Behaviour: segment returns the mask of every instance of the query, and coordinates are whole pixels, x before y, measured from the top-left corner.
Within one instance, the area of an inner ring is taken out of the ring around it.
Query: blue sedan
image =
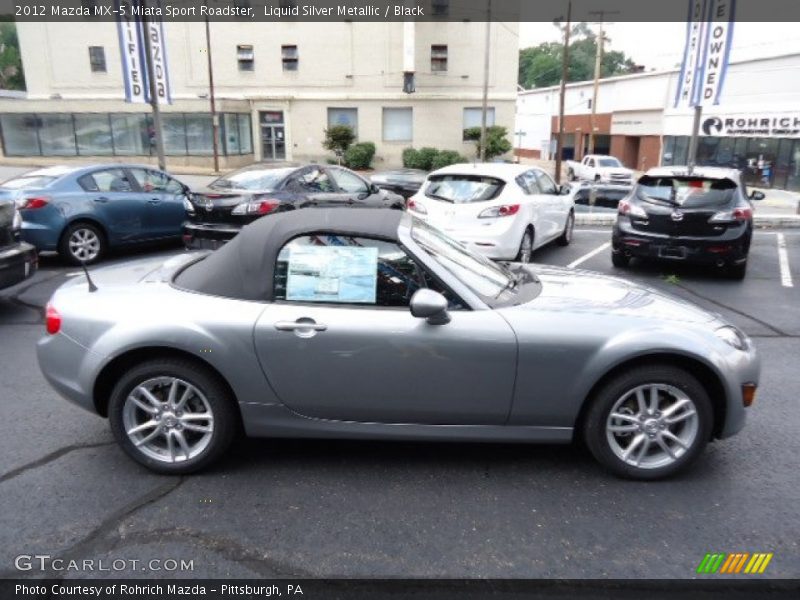
[[[148,166],[113,164],[86,166],[53,166],[28,172],[0,184],[0,199],[15,200],[22,217],[22,239],[42,251],[57,251],[65,259],[74,264],[92,264],[101,259],[109,248],[154,240],[179,239],[185,215],[184,202],[189,191],[186,186],[166,173]]]

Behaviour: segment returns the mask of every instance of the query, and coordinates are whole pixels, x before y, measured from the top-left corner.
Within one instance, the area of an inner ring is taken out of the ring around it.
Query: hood
[[[636,284],[619,278],[607,276],[595,272],[538,265],[532,269],[540,279],[542,287],[540,294],[533,301],[521,306],[532,310],[565,312],[652,319],[701,324],[721,319],[718,315],[707,311],[689,302],[654,289]]]

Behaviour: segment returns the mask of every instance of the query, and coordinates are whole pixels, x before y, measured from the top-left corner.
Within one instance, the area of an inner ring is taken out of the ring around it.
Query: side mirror
[[[423,288],[414,293],[410,301],[410,312],[414,317],[426,319],[429,324],[434,325],[443,325],[449,323],[451,319],[447,311],[448,304],[446,298],[438,292],[425,288]]]
[[[558,191],[559,195],[569,195],[571,191],[571,186],[568,184],[564,184],[559,187]]]
[[[380,188],[375,184],[371,183],[369,187],[369,190],[371,194],[376,194],[380,192]]]
[[[750,200],[757,201],[762,200],[766,197],[764,193],[760,191],[755,190],[751,192],[750,197],[749,195]]]

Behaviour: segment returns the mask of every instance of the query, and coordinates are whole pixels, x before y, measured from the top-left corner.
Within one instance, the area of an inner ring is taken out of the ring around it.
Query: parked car
[[[591,154],[586,156],[579,162],[570,160],[566,161],[567,174],[570,181],[582,180],[630,186],[633,182],[633,171],[627,168],[616,158],[612,156]]]
[[[455,164],[430,173],[421,190],[408,201],[407,208],[416,216],[431,223],[462,243],[492,259],[530,262],[534,250],[553,241],[565,246],[571,242],[574,224],[574,203],[569,195],[569,187],[559,187],[548,174],[538,168],[516,164],[494,163]]]
[[[382,189],[401,195],[403,198],[408,199],[417,192],[427,177],[427,171],[416,169],[405,168],[378,172],[371,174],[370,181]]]
[[[115,438],[130,457],[156,472],[177,474],[198,470],[222,455],[238,432],[269,437],[365,438],[567,443],[581,436],[600,463],[622,476],[650,479],[671,475],[692,463],[710,439],[730,437],[742,428],[759,379],[759,360],[750,339],[720,317],[680,299],[617,278],[566,268],[496,264],[407,213],[389,210],[304,210],[277,214],[244,227],[240,235],[216,252],[186,253],[159,264],[159,259],[98,270],[91,275],[100,292],[92,294],[83,277],[73,278],[56,291],[46,308],[46,334],[37,344],[38,361],[46,378],[61,395],[108,420]]]
[[[619,203],[618,214],[612,237],[612,262],[617,267],[626,267],[633,257],[659,259],[674,262],[689,262],[708,265],[725,271],[731,278],[740,279],[746,275],[747,261],[753,230],[753,201],[763,199],[765,194],[755,190],[748,196],[737,170],[709,167],[666,167],[652,169],[639,179],[631,195]]]
[[[633,186],[614,185],[589,182],[576,182],[570,185],[570,194],[573,200],[577,212],[610,213],[617,212],[619,202],[630,194]]]
[[[184,201],[188,188],[168,174],[149,166],[118,164],[103,164],[87,166],[55,166],[35,170],[13,178],[0,184],[0,199],[14,199],[22,217],[22,239],[32,244],[40,251],[57,251],[65,259],[74,264],[91,264],[100,260],[111,247],[162,239],[179,238],[184,215]]]
[[[38,265],[37,254],[33,246],[20,240],[21,217],[13,201],[5,200],[0,200],[0,289],[6,288],[21,282],[30,277],[35,273]]]
[[[349,169],[337,166],[305,165],[294,163],[264,163],[247,167],[227,174],[213,181],[207,188],[194,193],[186,205],[187,220],[183,228],[183,241],[187,248],[217,248],[235,236],[243,226],[266,215],[307,207],[349,208],[358,207],[403,209],[405,200],[399,195],[380,189]]]

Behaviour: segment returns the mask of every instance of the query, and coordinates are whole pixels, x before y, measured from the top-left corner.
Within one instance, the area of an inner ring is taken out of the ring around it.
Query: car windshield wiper
[[[442,196],[432,193],[428,192],[430,193],[425,194],[429,197],[451,203],[456,203],[453,199]]]
[[[519,280],[518,276],[516,275],[506,267],[504,269],[504,274],[508,277],[508,281],[505,285],[497,294],[494,298],[496,299],[500,297],[505,291],[509,291],[513,290],[517,287]]]
[[[681,206],[678,202],[670,198],[666,198],[651,196],[643,193],[645,199],[663,203],[667,204],[671,206]]]

